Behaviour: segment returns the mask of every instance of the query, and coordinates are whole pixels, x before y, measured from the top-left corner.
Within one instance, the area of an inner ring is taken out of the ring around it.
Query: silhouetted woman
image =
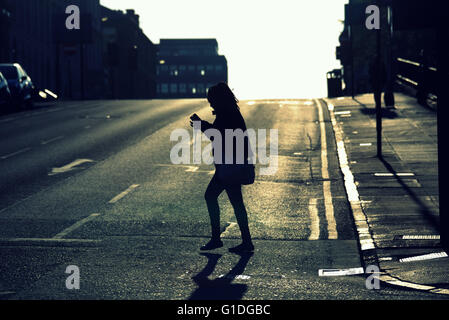
[[[209,89],[207,97],[216,119],[213,124],[211,124],[201,119],[195,114],[190,117],[192,126],[194,121],[201,121],[201,130],[204,132],[209,129],[216,129],[221,133],[222,141],[222,156],[223,160],[221,165],[215,161],[216,172],[209,184],[205,193],[205,198],[209,213],[212,230],[212,239],[200,249],[203,250],[212,250],[223,246],[220,236],[220,211],[218,201],[219,195],[225,190],[234,209],[235,214],[241,233],[243,243],[238,246],[228,250],[235,253],[253,251],[254,249],[248,225],[247,212],[243,201],[241,184],[228,184],[219,178],[218,172],[225,162],[226,155],[225,140],[225,129],[241,129],[244,133],[247,130],[245,122],[240,112],[238,105],[238,101],[226,83],[219,83]],[[245,139],[244,156],[245,163],[248,163],[249,144],[247,139]],[[238,156],[235,152],[236,148],[234,144],[233,160],[235,165]],[[215,149],[215,144],[212,149]]]

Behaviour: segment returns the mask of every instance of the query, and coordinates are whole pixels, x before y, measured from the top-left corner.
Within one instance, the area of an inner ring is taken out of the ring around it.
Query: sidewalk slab
[[[423,289],[438,293],[448,293],[449,283],[449,257],[439,254],[445,251],[440,246],[439,234],[437,118],[435,110],[424,108],[418,104],[414,98],[401,94],[395,94],[396,106],[391,110],[383,110],[383,123],[382,141],[383,159],[377,158],[376,117],[374,99],[370,93],[353,98],[349,97],[326,100],[328,104],[334,106],[332,112],[335,117],[334,130],[341,130],[350,169],[359,194],[360,204],[368,225],[370,234],[375,246],[374,250],[378,265],[391,283],[413,283],[417,289]],[[425,260],[418,259],[400,259],[425,255]],[[368,262],[372,263],[372,252]]]

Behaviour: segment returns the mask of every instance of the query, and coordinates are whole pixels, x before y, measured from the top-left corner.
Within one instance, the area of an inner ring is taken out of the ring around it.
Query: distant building
[[[346,10],[344,29],[339,38],[340,44],[336,51],[337,57],[341,62],[342,68],[343,80],[345,88],[344,93],[346,95],[366,93],[372,91],[369,74],[369,66],[377,52],[377,30],[367,30],[364,22],[366,17],[364,14],[366,7],[373,3],[369,0],[350,0],[346,7],[351,6],[358,7],[356,11]],[[420,54],[424,51],[430,66],[436,66],[436,35],[435,30],[427,28],[416,28],[408,30],[395,30],[392,27],[392,34],[388,26],[388,15],[395,17],[395,12],[389,10],[388,6],[391,5],[391,1],[383,1],[379,4],[381,19],[381,56],[387,67],[390,81],[398,83],[395,77],[398,67],[397,58],[407,59],[418,63],[420,59]],[[360,13],[362,13],[363,23],[357,23],[352,25],[349,21],[360,20]],[[407,10],[407,6],[405,3],[403,10]]]
[[[1,61],[5,62],[10,60],[10,54],[11,56],[10,47],[10,30],[12,22],[12,13],[11,6],[7,0],[0,0],[0,31],[1,29],[0,36],[0,63]]]
[[[125,13],[119,10],[112,10],[102,6],[102,24],[103,52],[106,82],[106,97],[116,99],[147,99],[154,98],[156,94],[156,74],[155,70],[156,56],[156,47],[139,27],[139,16],[135,14],[135,10],[127,10]]]
[[[156,63],[157,85],[157,98],[202,98],[206,97],[207,89],[219,82],[228,82],[228,72],[227,61],[225,57],[218,54],[218,42],[214,39],[161,39],[158,48],[158,54]]]
[[[47,88],[57,93],[60,97],[76,99],[87,98],[100,98],[103,93],[103,72],[101,51],[100,10],[99,0],[0,0],[1,29],[0,36],[1,45],[0,54],[0,62],[8,63],[16,62],[22,65],[38,88]],[[56,41],[56,35],[65,29],[65,25],[57,24],[57,17],[65,15],[66,7],[70,5],[78,5],[81,12],[91,16],[91,42],[82,46],[78,43],[64,43]]]
[[[377,30],[368,30],[365,25],[365,8],[371,4],[368,0],[350,0],[346,6],[344,29],[339,38],[340,45],[337,49],[337,59],[341,60],[344,86],[345,87],[344,94],[346,95],[366,93],[371,92],[369,69],[372,60],[375,56],[377,47]],[[385,44],[387,40],[387,34],[388,28],[381,29],[382,32],[383,54],[385,49]],[[381,25],[386,27],[386,10],[381,6]],[[348,10],[348,6],[357,6],[356,10]],[[350,24],[356,20],[360,20],[358,24]]]

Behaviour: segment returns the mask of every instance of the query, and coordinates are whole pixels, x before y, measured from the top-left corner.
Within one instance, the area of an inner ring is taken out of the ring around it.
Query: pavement
[[[380,279],[384,284],[445,295],[449,295],[449,259],[440,244],[439,215],[437,121],[436,110],[419,105],[413,97],[401,94],[395,94],[396,105],[394,109],[383,108],[383,132],[382,139],[383,159],[377,158],[376,121],[375,107],[372,95],[367,94],[354,97],[346,97],[327,100],[337,144],[340,165],[345,181],[345,185],[359,239],[359,246],[365,266],[374,265],[380,267]]]

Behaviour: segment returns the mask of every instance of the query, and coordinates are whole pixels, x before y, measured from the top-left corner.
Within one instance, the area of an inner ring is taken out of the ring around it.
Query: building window
[[[178,75],[177,66],[170,66],[170,75],[172,76],[176,76]]]
[[[179,68],[179,73],[180,75],[184,75],[187,69],[187,66],[185,65],[180,65]]]
[[[179,86],[179,92],[181,93],[185,93],[183,94],[187,93],[187,85],[184,83],[180,83]]]
[[[221,65],[216,65],[215,68],[217,72],[219,72],[223,71],[223,66]]]
[[[197,67],[197,69],[199,72],[201,76],[206,76],[204,75],[206,74],[205,67],[200,65],[200,66]]]
[[[168,84],[164,83],[162,83],[161,86],[161,93],[163,94],[167,94],[168,92]]]
[[[198,84],[197,86],[198,90],[197,90],[199,94],[203,95],[205,92],[205,88],[204,84]]]
[[[194,84],[189,84],[189,92],[194,95],[197,93],[197,90]]]
[[[170,93],[172,94],[176,94],[178,91],[177,85],[176,83],[174,84],[170,84]]]
[[[195,71],[195,66],[193,65],[189,65],[188,68],[189,71],[191,72]]]

